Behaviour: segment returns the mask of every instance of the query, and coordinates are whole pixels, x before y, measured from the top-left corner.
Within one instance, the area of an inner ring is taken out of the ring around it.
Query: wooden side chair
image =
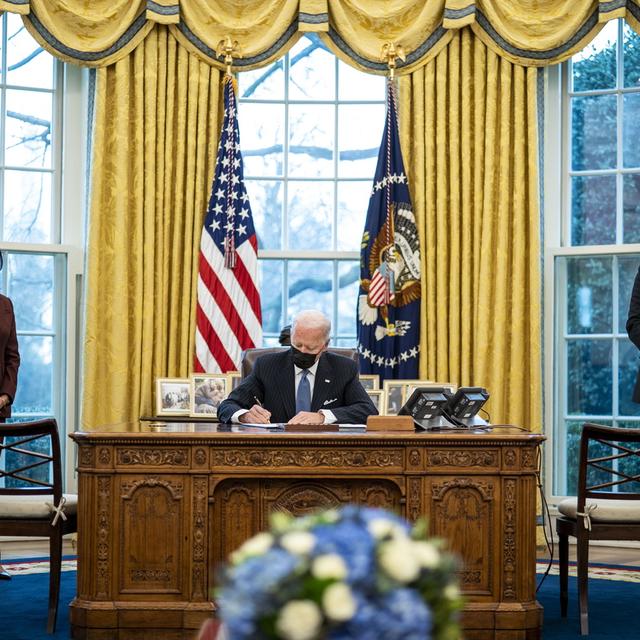
[[[561,514],[556,521],[556,531],[559,539],[560,601],[562,618],[567,616],[568,586],[568,536],[574,536],[577,542],[577,571],[581,636],[588,635],[588,573],[589,541],[594,540],[640,540],[640,429],[616,428],[587,423],[583,427],[580,445],[577,497],[564,500],[557,506]]]
[[[77,495],[63,494],[62,486],[61,451],[57,424],[54,418],[25,423],[9,423],[0,425],[0,535],[11,536],[48,537],[50,546],[50,572],[47,632],[52,634],[55,630],[59,597],[63,535],[77,531]]]

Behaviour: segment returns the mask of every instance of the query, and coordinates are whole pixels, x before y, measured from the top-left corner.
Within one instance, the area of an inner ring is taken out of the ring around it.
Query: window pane
[[[7,104],[6,121],[5,164],[10,166],[36,168],[51,168],[51,132],[52,110],[52,94],[35,91],[27,91],[7,90],[6,95]]]
[[[622,333],[626,333],[626,323],[628,315],[629,304],[634,280],[640,264],[640,256],[635,255],[633,256],[620,256],[618,259],[618,278],[619,282],[618,309],[618,332]]]
[[[5,170],[4,217],[4,239],[9,241],[18,242],[43,243],[51,242],[51,174],[47,173]]]
[[[14,307],[18,331],[53,331],[54,260],[53,256],[26,254],[9,254],[8,259],[8,295],[12,300]]]
[[[284,171],[283,138],[284,126],[284,109],[282,105],[244,103],[240,103],[238,112],[241,141],[241,150],[244,162],[244,170],[245,176],[268,176],[282,176]]]
[[[571,211],[572,215],[571,234],[572,245],[616,244],[616,176],[574,176],[571,180],[572,192]]]
[[[337,249],[341,251],[359,251],[372,187],[372,180],[353,182],[338,182],[338,215],[337,242]]]
[[[598,333],[610,333],[612,329],[612,277],[611,258],[603,257],[573,258],[567,260],[567,332],[571,334]]]
[[[611,415],[612,409],[612,344],[611,340],[576,339],[567,341],[567,404],[569,414]]]
[[[339,123],[339,165],[338,169],[340,177],[363,177],[373,179],[375,172],[380,141],[382,137],[385,120],[385,104],[375,105],[342,105],[338,107]]]
[[[284,99],[284,81],[283,60],[281,59],[266,68],[242,72],[237,74],[238,82],[238,95],[242,98],[280,100]]]
[[[625,168],[629,168],[640,167],[640,150],[638,142],[640,139],[640,94],[627,94],[623,98],[623,162]]]
[[[258,241],[259,249],[282,249],[282,227],[283,183],[279,181],[255,180],[246,180],[245,184],[250,200]]]
[[[385,98],[385,78],[382,76],[377,76],[370,73],[364,73],[341,61],[338,62],[339,85],[339,93],[338,97],[340,101],[358,101],[375,100],[384,102]]]
[[[335,100],[335,56],[327,50],[317,34],[309,34],[299,40],[292,48],[289,54],[290,63],[289,100]],[[318,73],[318,69],[322,69],[322,73]]]
[[[53,338],[49,336],[36,336],[20,335],[19,340],[19,346],[21,361],[19,373],[19,379],[16,396],[12,409],[13,414],[34,414],[53,415],[52,395],[53,377]]]
[[[617,111],[616,96],[612,95],[572,98],[572,170],[610,169],[616,167],[616,123]]]
[[[311,105],[289,105],[289,143],[288,170],[290,176],[311,177],[334,177],[334,163],[333,158],[335,126],[335,111],[333,106],[327,105],[309,104]]]
[[[282,325],[287,323],[282,322],[283,314],[283,300],[282,296],[283,288],[283,261],[279,260],[263,260],[258,261],[260,288],[263,333],[271,333],[279,335]]]
[[[624,49],[623,53],[624,73],[624,87],[632,87],[640,85],[640,36],[625,22],[623,22],[623,29]]]
[[[640,242],[640,174],[628,174],[623,176],[623,243],[636,243]]]
[[[359,263],[355,261],[339,262],[338,269],[338,320],[335,332],[343,336],[353,335],[353,343],[355,343],[356,329],[356,304],[358,293],[360,272]]]
[[[617,19],[607,23],[597,36],[580,52],[572,58],[572,68],[573,91],[583,91],[609,89],[616,87],[616,75],[617,59],[616,55],[618,26]]]
[[[640,415],[640,405],[632,401],[632,396],[640,363],[639,353],[637,347],[627,338],[619,340],[619,360],[618,387],[619,405],[618,410],[619,414],[629,416],[636,416]]]
[[[289,317],[293,317],[300,311],[306,309],[318,309],[330,316],[333,305],[332,291],[333,285],[333,261],[290,260],[288,264],[288,281]]]
[[[303,182],[289,181],[288,202],[289,234],[288,244],[290,249],[315,251],[332,249],[332,239],[334,200],[334,182]]]
[[[580,442],[583,422],[565,420],[566,436],[566,441],[564,444],[562,456],[566,456],[566,463],[567,467],[566,480],[567,487],[566,492],[567,495],[576,495],[578,466]]]
[[[21,476],[38,480],[44,483],[49,483],[53,480],[50,476],[50,464],[42,464],[19,472]],[[40,461],[32,456],[14,451],[6,451],[6,468],[21,466],[28,466]],[[42,437],[19,445],[21,450],[27,450],[37,452],[46,455],[51,455],[51,439],[48,437]],[[33,485],[23,480],[7,476],[4,480],[4,487],[29,487],[33,488]],[[23,438],[7,438],[7,444],[16,442]],[[15,421],[12,417],[10,421]]]
[[[11,85],[28,86],[42,88],[52,88],[54,83],[53,64],[53,58],[41,48],[27,31],[20,16],[8,12],[7,16],[8,24],[8,38],[10,45],[7,49],[7,64],[8,68],[7,83]]]

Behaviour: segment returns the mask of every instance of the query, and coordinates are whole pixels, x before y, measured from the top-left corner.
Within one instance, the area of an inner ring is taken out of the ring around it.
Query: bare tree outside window
[[[287,56],[266,68],[239,74],[240,100],[239,119],[247,189],[250,197],[259,242],[263,324],[265,344],[276,344],[280,330],[299,309],[319,306],[333,318],[334,344],[352,347],[355,343],[360,244],[385,117],[384,78],[358,71],[339,61],[316,34],[309,34],[296,43]]]

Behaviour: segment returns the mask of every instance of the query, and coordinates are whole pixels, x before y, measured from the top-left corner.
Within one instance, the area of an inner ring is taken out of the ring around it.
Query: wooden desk
[[[512,428],[485,433],[361,433],[232,432],[226,425],[174,423],[159,431],[141,423],[113,426],[109,432],[75,433],[71,437],[79,445],[78,592],[70,607],[73,638],[193,638],[203,618],[212,614],[211,589],[216,566],[245,539],[268,526],[269,513],[278,510],[296,514],[349,502],[395,509],[411,521],[426,516],[432,534],[448,539],[450,547],[462,557],[461,585],[468,599],[463,618],[466,640],[531,640],[540,638],[542,611],[535,599],[536,470],[537,450],[544,437]]]

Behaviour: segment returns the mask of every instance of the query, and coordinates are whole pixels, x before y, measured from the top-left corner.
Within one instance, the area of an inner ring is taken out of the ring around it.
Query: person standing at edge
[[[640,350],[640,267],[636,274],[630,299],[628,317],[626,324],[626,331],[632,343]],[[634,389],[632,396],[632,400],[637,403],[640,403],[640,369],[639,369]]]
[[[368,416],[378,412],[360,382],[357,364],[353,360],[327,351],[330,338],[331,322],[321,311],[307,310],[297,314],[293,321],[291,331],[291,349],[282,352],[263,355],[257,359],[252,373],[219,405],[218,414],[219,422],[248,423],[330,424],[335,423],[354,424],[365,423]]]
[[[13,304],[9,298],[0,293],[0,353],[1,357],[0,362],[0,423],[4,423],[11,415],[11,406],[16,392],[18,372],[20,361]],[[8,581],[11,577],[0,564],[0,579]],[[0,271],[2,270],[4,260],[0,251]],[[0,444],[2,441],[2,429],[0,425]]]

